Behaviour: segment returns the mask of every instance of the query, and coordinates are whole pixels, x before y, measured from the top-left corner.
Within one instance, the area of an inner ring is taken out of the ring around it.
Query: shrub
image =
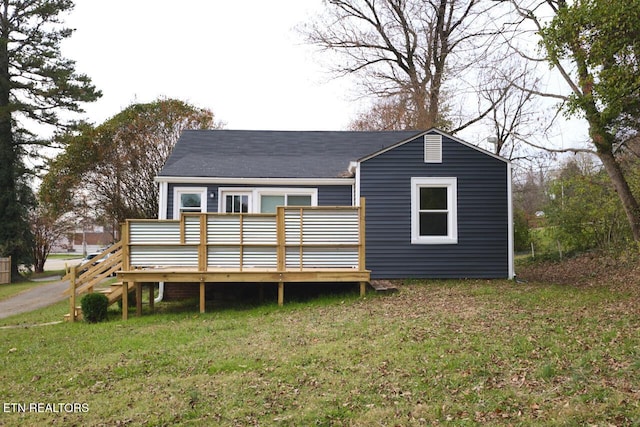
[[[514,228],[514,248],[516,252],[521,252],[530,250],[531,236],[531,231],[524,210],[520,209],[516,209],[513,214]]]
[[[551,183],[549,187],[550,202],[545,208],[547,223],[553,235],[553,240],[563,247],[565,251],[577,251],[582,252],[592,249],[607,250],[626,246],[631,239],[631,231],[622,206],[609,177],[603,170],[599,169],[582,171],[578,166],[569,164],[562,171],[560,177]]]
[[[81,306],[84,319],[90,323],[96,323],[105,320],[107,316],[108,298],[104,294],[98,293],[91,293],[84,296],[81,301]]]

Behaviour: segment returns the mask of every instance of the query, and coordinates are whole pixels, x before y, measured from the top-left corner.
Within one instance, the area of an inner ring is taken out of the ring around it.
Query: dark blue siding
[[[352,194],[353,188],[350,186],[322,186],[318,187],[318,206],[352,206]]]
[[[419,138],[363,162],[360,169],[360,181],[361,195],[366,198],[366,263],[374,278],[486,278],[509,277],[508,228],[507,163],[443,136],[443,160],[441,164],[424,163],[423,139]],[[458,244],[411,244],[411,177],[457,177],[457,202]]]
[[[173,218],[174,190],[175,187],[207,187],[208,191],[207,204],[207,212],[217,212],[218,206],[218,187],[229,188],[237,187],[238,189],[265,188],[273,187],[284,188],[318,188],[318,206],[352,206],[352,193],[353,189],[351,185],[323,185],[325,186],[279,185],[272,186],[266,185],[233,185],[225,184],[221,185],[213,184],[206,185],[202,184],[168,184],[167,207],[167,218]],[[215,198],[208,197],[210,194],[214,194]]]

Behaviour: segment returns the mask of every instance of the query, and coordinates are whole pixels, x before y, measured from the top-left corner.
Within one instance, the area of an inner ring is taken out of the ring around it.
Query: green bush
[[[524,210],[520,209],[516,209],[513,216],[514,226],[514,248],[516,252],[530,251],[531,235],[531,231]]]
[[[557,241],[566,250],[573,250],[581,252],[592,249],[606,250],[626,245],[631,238],[630,228],[619,199],[607,175],[602,171],[589,174],[567,174],[552,183],[549,191],[553,196],[545,210],[547,220],[553,233],[553,240]]]
[[[81,301],[81,306],[84,319],[90,323],[96,323],[105,320],[107,316],[108,298],[104,294],[98,293],[91,293],[84,296]]]

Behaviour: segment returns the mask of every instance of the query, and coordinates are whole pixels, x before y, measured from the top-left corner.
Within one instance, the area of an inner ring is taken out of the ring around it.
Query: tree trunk
[[[637,200],[634,196],[619,164],[611,152],[602,152],[598,151],[598,155],[604,166],[607,173],[610,178],[621,201],[631,228],[633,238],[635,242],[640,242],[640,207]]]
[[[44,266],[46,259],[40,260],[39,258],[34,264],[34,272],[37,273],[43,273],[44,271]]]

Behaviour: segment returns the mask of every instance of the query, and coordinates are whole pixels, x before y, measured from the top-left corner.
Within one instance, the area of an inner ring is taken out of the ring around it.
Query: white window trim
[[[270,187],[256,187],[252,188],[242,187],[218,187],[218,212],[224,212],[224,199],[227,194],[246,194],[250,195],[249,200],[249,213],[257,213],[261,212],[261,195],[300,195],[311,196],[311,206],[317,206],[318,202],[318,188],[302,188]]]
[[[207,212],[207,187],[174,187],[173,192],[173,219],[180,219],[180,195],[183,193],[201,193],[201,201],[200,212]]]
[[[158,219],[163,220],[167,219],[168,212],[168,203],[167,199],[168,195],[168,182],[159,182],[159,206]]]
[[[457,216],[457,178],[453,177],[440,178],[422,177],[411,177],[411,244],[457,244],[458,240],[457,229],[458,229]],[[449,213],[448,218],[448,236],[421,236],[419,232],[419,210],[420,204],[419,198],[420,194],[419,189],[422,187],[447,187],[447,209]]]

